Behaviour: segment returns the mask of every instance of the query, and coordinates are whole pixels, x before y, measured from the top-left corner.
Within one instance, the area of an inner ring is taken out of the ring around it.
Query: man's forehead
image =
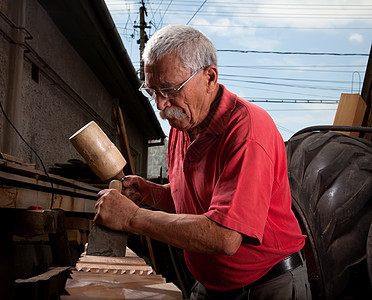
[[[183,65],[182,61],[179,56],[178,54],[172,52],[164,55],[158,59],[155,60],[149,64],[149,63],[145,64],[145,69],[148,69],[149,72],[155,72],[153,71],[160,72],[166,72],[167,70],[174,69],[180,69],[184,68]]]
[[[184,68],[180,61],[168,60],[164,56],[164,60],[156,62],[152,64],[145,64],[145,72],[146,82],[150,85],[156,85],[160,84],[165,87],[174,84],[179,84],[177,83],[190,73],[186,68]]]

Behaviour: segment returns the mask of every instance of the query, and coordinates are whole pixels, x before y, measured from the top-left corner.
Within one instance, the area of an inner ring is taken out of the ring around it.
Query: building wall
[[[0,36],[0,102],[3,106],[4,104],[4,100],[6,95],[7,77],[8,79],[6,70],[8,65],[8,61],[7,59],[8,55],[4,55],[9,53],[9,44],[4,38]],[[8,3],[3,1],[0,1],[0,11],[4,11],[8,10]],[[4,118],[2,113],[0,111],[0,132],[2,136],[4,134],[3,129],[3,122]],[[0,149],[2,149],[2,138],[0,138]],[[4,23],[0,18],[1,25]]]
[[[116,136],[116,127],[112,115],[112,105],[118,101],[113,98],[84,61],[72,47],[47,14],[37,0],[1,0],[0,5],[1,12],[15,24],[19,27],[24,27],[32,35],[32,39],[24,39],[28,35],[25,30],[15,29],[0,17],[0,29],[6,33],[0,36],[0,99],[9,117],[25,139],[40,156],[47,168],[51,167],[56,163],[64,163],[73,158],[78,159],[83,159],[70,144],[69,137],[84,125],[93,120],[105,131],[109,138],[119,145]],[[25,162],[34,162],[40,169],[40,164],[35,155],[21,140],[1,115],[0,126],[1,137],[0,144],[0,151],[22,158]],[[127,117],[125,117],[129,142],[135,156],[134,163],[138,174],[145,176],[147,160],[147,144]]]
[[[156,179],[160,177],[160,176],[163,178],[167,178],[168,171],[167,156],[166,157],[168,140],[166,138],[163,146],[154,146],[149,148],[148,153],[148,158],[149,162],[148,167],[148,177],[152,179]]]

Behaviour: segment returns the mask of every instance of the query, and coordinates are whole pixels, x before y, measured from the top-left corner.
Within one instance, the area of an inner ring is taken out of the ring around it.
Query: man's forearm
[[[223,227],[212,221],[203,215],[170,214],[158,211],[152,211],[144,209],[139,209],[131,220],[129,231],[150,237],[176,247],[191,251],[212,254],[222,254],[231,255],[235,253],[241,244],[242,237],[239,233]]]

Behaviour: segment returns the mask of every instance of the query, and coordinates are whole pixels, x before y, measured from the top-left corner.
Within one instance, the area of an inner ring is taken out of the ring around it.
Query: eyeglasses
[[[145,96],[151,100],[155,99],[159,93],[162,97],[163,97],[167,99],[172,99],[176,97],[178,93],[186,84],[188,82],[202,69],[199,69],[199,70],[195,72],[185,81],[177,88],[167,88],[156,90],[145,86],[145,82],[144,81],[139,89]]]

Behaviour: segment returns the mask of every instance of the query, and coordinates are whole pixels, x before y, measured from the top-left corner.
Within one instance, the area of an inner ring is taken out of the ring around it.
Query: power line
[[[174,0],[170,0],[166,9],[164,13],[161,18],[160,23],[162,24],[164,17],[167,13],[169,8],[173,1]]]
[[[213,17],[222,16],[226,16],[238,18],[244,18],[248,17],[255,18],[291,18],[296,19],[300,18],[313,19],[352,19],[356,20],[365,19],[370,19],[370,14],[357,14],[353,13],[347,14],[316,14],[312,13],[308,14],[300,14],[296,12],[292,14],[277,14],[279,13],[272,14],[256,13],[258,12],[250,13],[239,10],[241,11],[239,13],[221,12],[214,12],[212,13],[207,11],[199,13],[200,15]],[[194,13],[194,10],[165,9],[157,9],[157,12],[162,13],[166,13],[168,12],[174,15],[188,15]],[[111,10],[111,15],[122,15],[126,13],[121,10]],[[135,15],[139,13],[134,12]],[[215,26],[214,24],[210,26]]]
[[[265,54],[270,54],[291,55],[310,55],[321,56],[325,55],[334,56],[369,56],[369,54],[361,53],[336,53],[316,52],[300,52],[280,51],[266,51],[250,50],[246,50],[226,49],[219,49],[218,52],[227,52],[242,53],[247,54],[245,53]]]
[[[273,111],[277,112],[286,111],[284,112],[301,111],[334,111],[338,109],[336,108],[332,109],[265,109],[265,111],[269,112],[273,112]],[[252,102],[254,102],[253,100]]]
[[[294,133],[296,133],[291,130],[287,128],[276,123],[275,123],[278,128],[278,129],[286,131],[292,134]]]
[[[314,82],[325,83],[323,82],[334,83],[339,83],[346,84],[350,82],[348,81],[340,81],[332,80],[318,79],[314,79],[294,78],[285,78],[273,77],[263,76],[237,75],[223,74],[219,74],[219,77],[229,77],[240,78],[238,77],[245,78],[254,78],[261,79],[276,80],[293,81],[297,81]]]
[[[352,71],[348,70],[339,70],[319,69],[310,69],[307,67],[292,67],[294,68],[282,66],[284,67],[268,66],[243,66],[225,65],[221,65],[223,66],[219,66],[219,68],[235,68],[252,69],[267,70],[280,71],[284,70],[289,71],[295,72],[293,71],[304,72],[316,72],[335,73],[349,73]],[[361,69],[360,73],[365,73],[365,71]]]
[[[338,91],[342,90],[343,87],[339,88],[332,87],[316,86],[301,85],[289,84],[279,83],[269,82],[257,81],[247,80],[229,79],[225,79],[226,81],[241,82],[253,84],[257,84],[274,86],[278,86],[294,88],[308,89],[325,90],[333,90]]]
[[[264,98],[255,97],[254,99],[250,99],[249,97],[241,97],[243,98],[250,102],[265,103],[280,103],[299,104],[338,104],[340,100],[328,99],[303,99],[279,98],[272,98],[268,97]]]
[[[317,9],[346,9],[344,8],[353,9],[351,8],[360,9],[371,8],[372,5],[368,4],[323,4],[319,3],[315,4],[309,3],[270,3],[258,2],[226,1],[222,1],[214,0],[212,5],[215,7],[219,7],[226,6],[231,7],[231,5],[236,5],[246,7],[280,7],[289,8],[294,7],[299,8],[297,7],[303,8],[303,7],[307,8],[311,7]],[[200,1],[198,0],[193,1],[191,0],[178,1],[176,0],[176,4],[182,6],[192,6],[199,5]],[[155,3],[160,1],[153,0],[152,2]],[[137,2],[136,0],[132,2]]]
[[[200,27],[204,27],[225,28],[237,28],[258,29],[276,29],[297,30],[348,30],[372,30],[372,27],[306,27],[274,26],[263,26],[241,25],[221,25],[215,24],[211,25],[203,24],[198,24],[195,26]]]
[[[287,67],[288,69],[295,68],[325,68],[323,67],[332,68],[356,68],[360,67],[361,68],[365,68],[365,65],[284,65],[286,66],[280,65],[269,65],[265,66],[261,66],[267,68]],[[237,68],[254,68],[258,66],[254,65],[222,65],[218,67]]]
[[[324,14],[318,13],[300,13],[296,12],[290,13],[268,13],[246,12],[242,11],[238,6],[239,12],[233,12],[235,13],[227,12],[214,12],[212,13],[208,11],[204,12],[200,12],[199,15],[213,17],[218,17],[225,16],[237,18],[253,18],[257,19],[264,18],[266,19],[271,18],[276,18],[299,19],[335,19],[333,20],[348,19],[353,20],[370,19],[371,15],[367,13],[359,14],[355,13],[341,14],[328,13]],[[168,10],[169,13],[177,16],[181,15],[185,15],[190,14],[195,12],[191,10],[178,9],[174,9]]]
[[[197,14],[207,1],[208,0],[205,0],[197,10],[192,16],[186,24],[187,26],[195,16]]]
[[[307,93],[302,93],[290,91],[277,90],[271,89],[266,89],[253,87],[249,87],[250,90],[257,90],[270,92],[274,92],[284,94],[298,95],[305,96],[322,97],[326,97],[323,95],[319,95]],[[230,84],[229,83],[229,87],[236,87],[243,88],[247,88],[247,86],[238,85]]]

